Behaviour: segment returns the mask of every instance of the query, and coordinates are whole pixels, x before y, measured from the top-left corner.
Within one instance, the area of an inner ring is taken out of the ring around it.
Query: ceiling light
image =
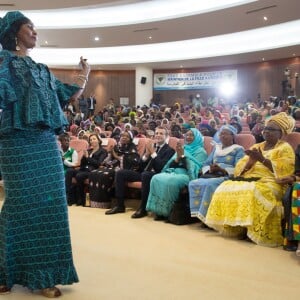
[[[265,58],[262,58],[262,61],[265,61]]]
[[[150,36],[147,38],[151,40],[152,38],[152,36]]]
[[[172,0],[172,5],[170,5],[170,0],[161,0],[157,1],[143,1],[140,3],[132,3],[121,5],[114,5],[110,7],[90,7],[71,9],[61,9],[26,11],[21,11],[29,18],[30,18],[38,29],[65,28],[84,28],[103,27],[123,25],[147,23],[151,22],[178,18],[206,13],[255,2],[259,0],[230,0],[214,1],[176,0]],[[4,14],[8,11],[0,11]]]
[[[94,39],[95,41],[99,41],[100,39],[97,35]]]
[[[263,17],[264,21],[267,21],[269,19],[265,16]]]
[[[169,61],[177,61],[191,59],[198,59],[255,52],[292,46],[300,44],[300,20],[297,20],[270,26],[266,26],[261,28],[221,35],[195,39],[172,42],[113,47],[79,48],[72,48],[72,56],[68,48],[59,49],[39,48],[31,52],[31,56],[38,62],[42,62],[50,66],[56,66],[60,65],[64,66],[77,64],[78,57],[83,56],[88,58],[90,63],[95,65],[114,64],[141,63]],[[276,33],[276,39],[274,39],[274,33]]]

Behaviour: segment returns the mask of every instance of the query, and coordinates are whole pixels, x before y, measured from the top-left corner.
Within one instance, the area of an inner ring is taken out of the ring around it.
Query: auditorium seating
[[[295,151],[297,147],[300,143],[300,132],[293,132],[287,135],[283,136],[283,140],[287,141],[292,147]]]
[[[73,148],[77,151],[78,155],[78,161],[80,165],[80,163],[81,159],[85,150],[87,150],[89,145],[87,141],[83,139],[71,139],[69,144],[71,148]]]
[[[242,133],[235,135],[235,143],[244,147],[245,150],[247,150],[253,145],[256,143],[255,137],[250,133]]]

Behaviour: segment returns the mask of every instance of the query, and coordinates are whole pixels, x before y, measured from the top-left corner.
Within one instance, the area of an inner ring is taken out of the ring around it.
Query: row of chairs
[[[254,137],[252,134],[242,133],[235,136],[235,142],[240,145],[244,147],[246,150],[250,148],[256,142]],[[78,152],[79,158],[81,158],[84,150],[88,149],[88,144],[86,140],[76,139],[78,140],[70,140],[70,147],[74,148]],[[292,133],[288,135],[283,138],[293,147],[294,151],[300,143],[300,133],[296,132],[292,132]],[[136,138],[134,141],[137,146],[138,153],[139,153],[141,157],[144,153],[148,138]],[[208,154],[210,154],[214,146],[214,142],[212,137],[206,136],[204,138],[204,147]],[[103,147],[105,147],[107,151],[111,151],[114,146],[117,142],[112,138],[104,138],[103,141]],[[168,142],[171,148],[175,149],[179,140],[183,144],[185,139],[179,139],[175,137],[170,137]],[[128,182],[126,187],[137,189],[141,189],[141,182]],[[88,184],[88,180],[86,183]]]

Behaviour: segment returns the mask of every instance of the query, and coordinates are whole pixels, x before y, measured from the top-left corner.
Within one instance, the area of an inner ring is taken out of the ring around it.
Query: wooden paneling
[[[204,68],[161,70],[154,70],[153,73],[199,72],[206,71],[214,71],[230,69],[238,69],[238,91],[236,95],[229,99],[225,99],[230,103],[243,102],[257,99],[259,93],[263,99],[267,99],[271,96],[282,96],[282,81],[287,79],[283,71],[288,67],[291,71],[291,77],[290,82],[292,86],[293,94],[300,95],[300,82],[299,78],[294,78],[295,73],[300,73],[300,60],[298,56],[294,58],[249,64]],[[83,96],[87,97],[91,94],[95,93],[97,102],[96,111],[102,109],[108,102],[109,98],[113,98],[118,105],[120,97],[129,97],[129,105],[135,106],[135,70],[119,71],[96,71],[92,70],[90,75],[88,83]],[[159,98],[161,104],[172,105],[178,101],[184,104],[190,104],[190,95],[194,96],[199,93],[203,99],[208,99],[209,97],[216,96],[222,97],[217,90],[211,89],[202,89],[204,90],[164,91],[153,91],[153,99]],[[78,70],[67,70],[53,69],[54,74],[63,82],[72,83],[78,73]]]
[[[89,78],[89,80],[84,92],[84,96],[88,97],[94,93],[97,102],[96,107],[96,112],[102,109],[107,104],[109,99],[112,98],[114,99],[116,104],[119,104],[120,97],[128,97],[130,102],[128,104],[132,106],[135,105],[135,70],[130,70],[128,71],[91,71]],[[62,81],[68,83],[74,83],[78,71],[70,70],[64,70],[52,69],[53,73]]]

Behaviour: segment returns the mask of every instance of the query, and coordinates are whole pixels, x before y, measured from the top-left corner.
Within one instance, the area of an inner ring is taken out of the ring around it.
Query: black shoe
[[[167,219],[168,218],[160,215],[156,215],[154,219],[156,221],[166,221]]]
[[[108,215],[120,213],[124,213],[125,211],[125,207],[120,207],[116,206],[111,209],[105,212],[106,215]]]
[[[138,218],[142,218],[146,216],[147,216],[147,212],[143,209],[139,209],[130,217],[135,219]]]

